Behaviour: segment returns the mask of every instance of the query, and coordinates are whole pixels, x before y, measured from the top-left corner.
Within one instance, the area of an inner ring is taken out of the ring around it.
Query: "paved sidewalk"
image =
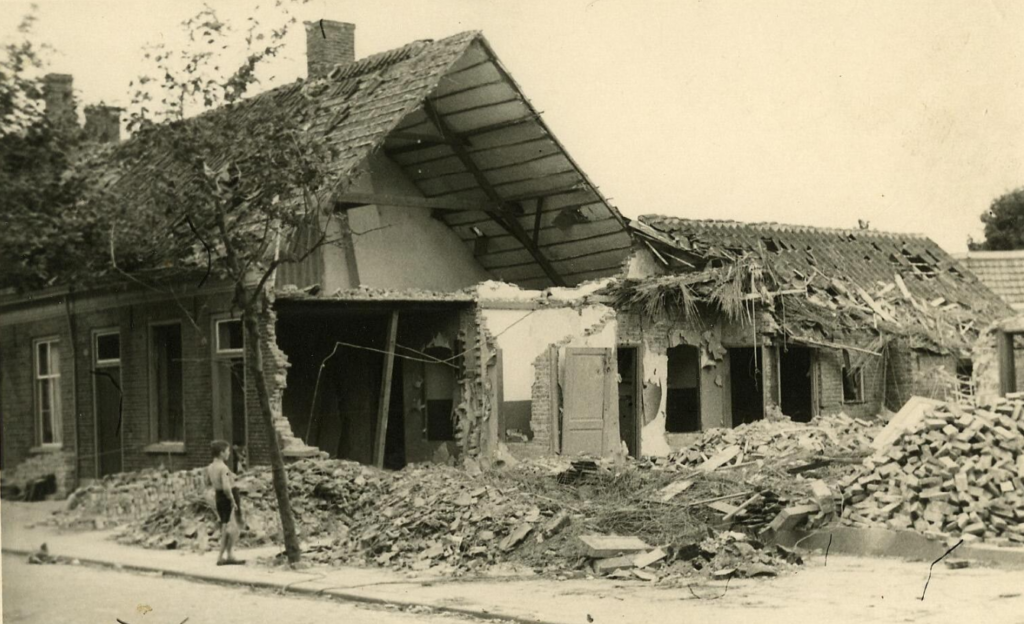
[[[434,576],[412,576],[381,569],[315,567],[301,572],[260,566],[215,566],[215,553],[149,550],[117,544],[109,539],[112,532],[59,532],[53,527],[25,527],[48,513],[46,506],[2,503],[2,547],[6,554],[29,554],[46,541],[51,553],[90,563],[217,583],[256,586],[301,594],[326,596],[351,601],[415,606],[468,615],[531,622],[585,624],[591,616],[596,623],[711,617],[721,624],[756,621],[763,624],[821,617],[826,612],[831,621],[885,622],[900,621],[968,621],[983,609],[989,622],[1014,621],[1024,607],[1020,570],[1004,570],[975,567],[958,571],[935,565],[927,601],[920,600],[928,564],[888,560],[830,556],[826,568],[823,558],[813,555],[798,573],[766,581],[699,582],[691,587],[664,588],[638,581],[581,580],[563,581],[521,577],[460,581]],[[249,559],[275,552],[272,548],[238,553]]]

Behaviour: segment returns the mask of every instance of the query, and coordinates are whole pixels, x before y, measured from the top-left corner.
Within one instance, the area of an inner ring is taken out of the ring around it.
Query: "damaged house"
[[[276,275],[274,308],[263,322],[272,344],[262,353],[282,450],[290,459],[319,453],[389,467],[494,451],[499,438],[500,363],[494,339],[517,308],[486,307],[479,293],[499,280],[524,288],[569,287],[619,272],[632,247],[625,219],[602,197],[550,131],[479,32],[467,32],[436,41],[419,41],[356,61],[353,25],[326,21],[307,25],[308,78],[212,114],[246,114],[250,102],[273,96],[285,105],[302,106],[307,97],[329,102],[335,117],[324,124],[324,139],[338,147],[335,175],[344,182],[333,197],[335,234],[343,244],[318,249],[299,264],[283,266]],[[269,447],[244,362],[250,356],[231,299],[231,284],[169,278],[159,292],[116,278],[84,289],[64,285],[34,292],[0,294],[0,403],[5,481],[55,475],[59,492],[111,473],[160,466],[178,470],[207,463],[210,439],[229,439],[251,463],[267,463]],[[509,389],[509,418],[529,421],[529,398],[518,378]],[[301,231],[290,244],[302,246]]]
[[[802,423],[820,414],[842,412],[854,417],[870,417],[886,409],[896,411],[913,395],[941,398],[972,392],[972,350],[984,328],[1010,313],[1008,306],[934,242],[923,236],[863,230],[844,230],[773,224],[753,224],[646,216],[631,225],[639,244],[627,275],[605,290],[617,312],[620,374],[634,413],[620,419],[638,423],[622,437],[652,455],[676,446],[677,436],[711,427],[731,427],[780,414]]]

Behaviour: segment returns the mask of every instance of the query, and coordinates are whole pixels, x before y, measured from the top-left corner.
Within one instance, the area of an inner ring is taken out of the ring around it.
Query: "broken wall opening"
[[[764,404],[761,355],[760,348],[748,347],[728,348],[730,365],[731,381],[732,416],[731,426],[735,427],[747,423],[751,423],[764,418]]]
[[[639,349],[634,346],[618,346],[617,352],[619,419],[620,439],[626,443],[630,456],[639,458],[640,448],[640,416],[639,411],[641,403],[641,383],[639,365]]]
[[[700,371],[699,351],[697,347],[686,345],[680,345],[667,349],[667,374],[666,421],[665,428],[668,433],[682,433],[697,432],[701,430]]]
[[[278,309],[277,344],[287,354],[290,363],[282,408],[297,436],[333,457],[371,465],[379,459],[385,468],[399,469],[411,462],[432,460],[441,445],[447,458],[457,453],[452,411],[460,403],[461,345],[459,338],[459,311],[399,309],[390,374],[385,370],[393,310],[365,309],[337,302],[304,304],[293,302]],[[384,384],[388,383],[387,420],[381,459],[377,457]]]
[[[793,421],[805,423],[810,422],[814,414],[813,385],[813,350],[809,348],[787,346],[779,350],[779,376],[781,409],[784,414],[790,417]]]

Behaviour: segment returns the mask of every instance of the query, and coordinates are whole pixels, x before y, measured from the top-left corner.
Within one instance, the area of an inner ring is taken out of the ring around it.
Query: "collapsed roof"
[[[649,215],[630,225],[636,237],[660,263],[667,274],[640,279],[622,279],[609,289],[619,306],[637,310],[649,316],[696,315],[702,306],[757,325],[760,333],[777,334],[791,341],[878,355],[891,337],[906,337],[913,348],[939,353],[965,353],[985,326],[1011,313],[1009,307],[956,260],[925,236],[866,230],[846,230],[764,223],[686,219]]]

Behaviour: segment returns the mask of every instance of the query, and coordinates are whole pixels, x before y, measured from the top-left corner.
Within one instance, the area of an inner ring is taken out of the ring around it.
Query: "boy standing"
[[[206,470],[207,480],[215,491],[216,510],[221,524],[221,548],[218,558],[217,565],[230,565],[245,564],[244,560],[235,559],[233,555],[233,549],[239,534],[240,511],[238,501],[238,497],[234,488],[234,476],[226,463],[230,456],[230,446],[228,442],[221,440],[214,440],[211,444],[211,453],[213,458]]]

